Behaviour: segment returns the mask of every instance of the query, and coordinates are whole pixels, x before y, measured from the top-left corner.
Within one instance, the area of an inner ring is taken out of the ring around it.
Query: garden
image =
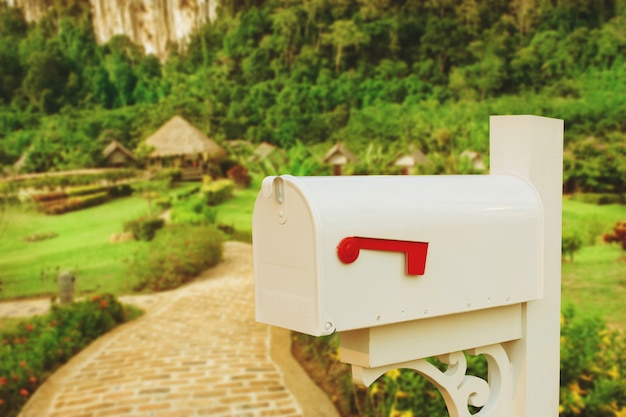
[[[42,195],[75,195],[72,187],[103,194],[102,188],[83,185],[60,187],[67,191],[36,192],[19,203],[3,204],[0,241],[0,251],[9,255],[1,259],[2,299],[55,296],[58,271],[68,270],[77,277],[76,294],[83,300],[68,307],[55,307],[48,316],[26,321],[0,320],[0,332],[3,336],[3,364],[0,391],[5,406],[23,404],[36,387],[62,363],[100,334],[138,314],[117,302],[116,295],[166,290],[182,285],[221,259],[221,244],[225,238],[250,242],[252,208],[263,175],[287,169],[315,172],[326,170],[310,150],[291,149],[290,166],[275,166],[267,162],[256,166],[248,187],[236,185],[231,179],[206,179],[202,182],[186,182],[158,179],[147,183],[140,181],[112,185],[113,193],[106,187],[107,198],[101,203],[62,213],[54,213],[39,205]],[[620,220],[626,218],[626,205],[605,203],[606,195],[574,194],[563,199],[563,283],[561,416],[618,416],[626,410],[626,380],[622,374],[626,360],[621,348],[626,342],[623,332],[626,312],[621,303],[625,289],[626,264],[622,247],[618,241],[622,230]],[[338,361],[338,337],[313,338],[300,334],[293,334],[293,353],[314,380],[326,390],[343,416],[448,416],[438,391],[421,376],[406,370],[391,371],[365,390],[352,385],[349,367]],[[84,315],[95,329],[76,328],[69,315]],[[469,360],[472,371],[485,376],[486,365],[480,356]],[[110,240],[125,233],[130,239]],[[168,224],[161,214],[168,212]]]
[[[201,182],[182,182],[173,180],[177,175],[147,181],[141,176],[118,178],[104,185],[68,184],[58,184],[58,178],[37,186],[17,187],[5,192],[0,214],[0,300],[47,297],[55,301],[57,292],[57,276],[63,271],[68,271],[76,278],[75,295],[79,301],[65,306],[55,302],[49,314],[28,319],[0,319],[0,415],[14,416],[37,388],[61,365],[91,342],[114,327],[140,315],[138,309],[120,304],[116,297],[122,294],[143,293],[177,288],[220,261],[223,253],[223,241],[227,238],[251,242],[251,203],[256,196],[257,181],[249,188],[238,184],[240,177],[248,181],[244,171],[232,179],[214,179],[207,177]],[[87,196],[88,204],[71,203],[80,196]],[[63,207],[53,211],[49,207]]]
[[[626,17],[626,2],[521,1],[499,0],[482,1],[374,2],[367,0],[282,2],[229,2],[218,9],[218,18],[194,30],[186,48],[173,47],[164,63],[121,34],[99,45],[94,35],[89,2],[56,1],[38,22],[26,22],[19,10],[0,3],[0,166],[11,174],[22,157],[24,171],[47,174],[22,186],[42,192],[31,195],[0,183],[0,300],[54,295],[56,276],[66,269],[77,277],[76,291],[87,303],[76,309],[101,317],[116,302],[102,295],[157,291],[185,283],[200,269],[219,261],[221,239],[249,240],[252,205],[263,174],[324,175],[332,170],[320,162],[331,145],[341,142],[359,158],[343,174],[397,174],[396,158],[419,150],[430,162],[413,168],[413,174],[462,174],[480,171],[461,157],[467,151],[482,154],[488,167],[487,119],[491,114],[530,114],[565,119],[563,234],[561,416],[617,417],[626,415],[624,343],[626,264],[620,242],[624,230],[626,179],[626,94],[626,41],[623,30]],[[237,142],[257,146],[265,142],[277,148],[272,158],[257,161],[248,189],[222,182],[184,183],[167,178],[134,182],[137,173],[118,169],[116,175],[86,179],[84,175],[51,175],[70,170],[103,167],[102,150],[112,138],[140,155],[146,136],[176,114],[184,117],[232,152]],[[294,351],[314,377],[322,375],[326,389],[344,416],[445,416],[439,394],[412,372],[392,371],[367,390],[354,389],[345,366],[337,362],[337,337],[316,339],[294,334]],[[0,367],[0,406],[25,400],[79,338],[75,324],[60,311],[38,322],[0,321],[4,342]],[[36,338],[62,353],[44,365],[42,359],[19,354],[7,361],[3,355],[26,350]],[[472,360],[475,371],[485,373],[480,358]],[[169,212],[169,224],[159,214]]]

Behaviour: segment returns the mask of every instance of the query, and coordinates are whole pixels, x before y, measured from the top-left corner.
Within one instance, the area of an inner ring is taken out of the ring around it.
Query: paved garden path
[[[53,375],[33,396],[19,417],[95,417],[118,416],[158,417],[213,416],[239,416],[243,417],[288,416],[322,417],[337,416],[335,409],[326,397],[307,377],[289,353],[290,334],[255,322],[251,246],[229,241],[225,247],[225,260],[217,267],[206,272],[195,282],[178,290],[133,300],[147,311],[137,320],[119,327],[96,341]],[[16,304],[0,303],[0,313],[17,309]]]

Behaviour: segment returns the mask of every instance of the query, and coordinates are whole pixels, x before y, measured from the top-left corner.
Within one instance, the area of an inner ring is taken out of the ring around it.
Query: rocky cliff
[[[101,43],[105,42],[113,36],[120,34],[126,35],[137,44],[143,45],[147,53],[155,54],[161,58],[165,57],[168,43],[184,44],[193,30],[208,20],[215,20],[217,0],[89,0],[92,9],[93,23],[96,39]],[[27,21],[38,20],[54,0],[4,0],[11,6],[21,8]]]

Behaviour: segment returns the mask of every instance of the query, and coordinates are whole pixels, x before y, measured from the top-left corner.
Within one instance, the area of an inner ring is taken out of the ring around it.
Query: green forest
[[[137,149],[142,140],[172,116],[180,114],[217,141],[242,138],[254,144],[265,141],[287,149],[297,146],[308,149],[323,143],[342,142],[357,154],[375,146],[379,156],[370,173],[385,173],[396,156],[413,146],[428,155],[433,163],[428,173],[457,173],[467,171],[458,156],[466,149],[488,154],[489,114],[534,114],[566,120],[565,191],[626,193],[626,0],[231,0],[220,7],[217,19],[195,30],[187,45],[171,45],[168,59],[162,62],[122,35],[100,45],[95,42],[88,1],[56,0],[46,16],[36,23],[26,24],[20,10],[0,4],[0,164],[6,171],[28,150],[25,169],[32,173],[101,166],[102,149],[113,137],[130,149]]]

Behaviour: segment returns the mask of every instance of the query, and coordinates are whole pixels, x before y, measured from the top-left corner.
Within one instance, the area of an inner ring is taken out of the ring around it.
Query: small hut
[[[395,161],[393,165],[401,167],[401,175],[409,175],[412,169],[416,166],[429,164],[430,162],[427,156],[419,150],[417,150],[408,155],[402,156]]]
[[[145,140],[145,144],[154,149],[149,154],[152,167],[161,168],[169,166],[183,169],[183,179],[199,179],[205,173],[209,171],[209,166],[213,163],[226,155],[225,150],[214,141],[210,139],[202,132],[180,116],[174,116],[153,134]]]
[[[132,152],[130,151],[116,140],[112,140],[105,148],[102,153],[103,157],[107,166],[120,167],[136,162],[136,159]]]
[[[338,143],[332,147],[323,158],[323,162],[332,165],[333,169],[333,175],[337,176],[342,175],[342,167],[348,163],[358,163],[358,158],[348,150],[345,146],[340,143]]]

